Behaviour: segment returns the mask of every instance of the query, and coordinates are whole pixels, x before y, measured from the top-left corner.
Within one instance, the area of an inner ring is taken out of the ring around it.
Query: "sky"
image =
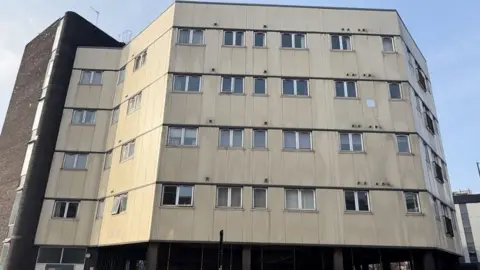
[[[480,178],[477,172],[476,162],[480,160],[480,144],[473,143],[480,133],[480,129],[475,118],[480,115],[480,96],[474,94],[480,84],[476,83],[476,76],[480,76],[480,51],[477,47],[480,43],[480,35],[478,29],[480,18],[478,11],[480,7],[480,0],[464,0],[457,2],[446,0],[273,0],[238,0],[234,1],[222,0],[231,2],[353,7],[397,9],[423,54],[427,59],[446,157],[453,190],[470,189],[474,192],[480,192]],[[100,12],[98,26],[113,37],[118,39],[121,33],[129,29],[134,37],[171,4],[170,0],[32,0],[3,0],[0,17],[0,126],[2,126],[25,44],[68,10],[76,12],[92,22],[96,22],[96,15],[91,7]]]

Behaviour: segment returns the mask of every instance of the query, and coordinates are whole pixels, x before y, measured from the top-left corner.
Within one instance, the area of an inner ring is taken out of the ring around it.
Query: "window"
[[[243,43],[244,35],[244,31],[224,31],[224,45],[229,46],[243,46],[244,42]]]
[[[239,94],[244,92],[243,87],[243,77],[222,77],[222,83],[221,92],[224,93],[235,93]]]
[[[127,208],[128,194],[122,194],[114,197],[113,205],[111,213],[113,215],[119,214],[126,211]]]
[[[425,113],[424,112],[425,116],[426,127],[433,135],[435,134],[435,130],[434,121],[435,121],[426,107],[424,107]]]
[[[127,113],[131,113],[139,109],[141,105],[141,95],[142,93],[140,92],[129,99],[128,102]]]
[[[203,32],[205,31],[198,29],[181,29],[179,30],[178,43],[181,44],[192,44],[196,45],[203,44]]]
[[[242,188],[240,187],[217,187],[217,199],[216,206],[219,207],[242,207]]]
[[[112,111],[112,116],[111,123],[112,125],[117,123],[119,118],[119,109],[120,109],[118,105],[117,107],[115,107]]]
[[[345,202],[346,210],[349,211],[370,211],[369,200],[368,191],[346,191],[344,192],[345,196]]]
[[[119,161],[124,161],[134,157],[135,149],[135,140],[133,140],[122,145],[121,152],[121,160]]]
[[[266,45],[265,41],[266,37],[266,33],[264,32],[254,32],[254,47],[265,47]]]
[[[63,165],[62,169],[85,169],[87,168],[87,164],[88,154],[70,153],[65,153],[64,158]]]
[[[426,92],[428,90],[427,85],[428,87],[428,80],[422,69],[418,63],[418,62],[415,61],[416,70],[416,74],[418,83],[422,89]]]
[[[175,74],[174,79],[173,91],[178,92],[199,92],[200,90],[200,76],[177,75],[176,76]]]
[[[405,201],[408,214],[409,213],[420,213],[420,209],[419,194],[416,192],[404,192],[405,197]]]
[[[106,170],[110,168],[111,167],[112,155],[112,151],[110,151],[105,154],[104,169]]]
[[[251,148],[260,149],[266,149],[267,147],[267,131],[265,130],[253,130],[253,147]]]
[[[335,85],[336,97],[345,97],[352,98],[357,97],[357,95],[356,82],[352,81],[335,81]]]
[[[395,51],[394,46],[394,42],[393,37],[382,37],[382,41],[383,51],[386,52],[393,52]]]
[[[193,146],[197,145],[197,128],[189,128],[173,127],[169,127],[168,130],[168,135],[167,144],[173,146]]]
[[[441,164],[438,160],[438,158],[434,158],[434,163],[433,161],[434,166],[435,178],[441,182],[442,183],[444,183],[443,169],[442,168],[440,164]]]
[[[305,39],[305,34],[303,33],[282,33],[281,36],[281,47],[284,48],[295,48],[297,49],[306,48]]]
[[[334,50],[345,50],[349,51],[352,50],[351,41],[351,37],[347,35],[333,35],[331,36],[332,48]]]
[[[399,83],[389,83],[389,87],[390,97],[392,99],[402,99],[401,91]]]
[[[420,97],[419,96],[415,94],[416,100],[416,107],[419,112],[423,112],[422,111],[423,106],[424,106],[422,101]]]
[[[98,219],[102,219],[103,218],[104,208],[104,200],[100,200],[99,202],[98,200],[96,212],[96,217],[95,217],[98,221]]]
[[[254,78],[254,94],[257,95],[265,95],[266,93],[266,78],[256,77],[258,78]]]
[[[440,220],[440,213],[439,211],[437,199],[436,199],[432,197],[433,201],[433,202],[435,213],[436,218]]]
[[[126,67],[124,65],[118,72],[118,74],[117,85],[122,84],[124,82],[125,78],[125,71]]]
[[[180,185],[178,186],[174,185],[164,185],[163,188],[162,205],[183,206],[193,206],[193,186],[188,186]]]
[[[67,248],[45,247],[40,247],[37,258],[37,263],[56,264],[84,264],[85,260],[86,250],[85,248]],[[56,267],[61,267],[57,265]]]
[[[71,123],[77,125],[91,125],[95,124],[95,120],[96,112],[95,110],[73,110]]]
[[[220,133],[219,146],[222,147],[232,148],[237,147],[243,147],[243,130],[241,129],[220,129]]]
[[[95,85],[101,85],[102,83],[102,79],[103,71],[91,71],[83,70],[81,74],[80,84]]]
[[[454,236],[454,226],[452,220],[452,216],[450,208],[443,204],[442,203],[443,220],[444,218],[445,232],[446,234],[452,237]]]
[[[302,210],[316,210],[315,203],[315,189],[285,189],[285,209]]]
[[[309,94],[308,85],[308,81],[307,80],[299,79],[283,79],[282,82],[282,93],[283,95],[294,96],[308,96]]]
[[[409,136],[407,135],[396,135],[397,147],[397,151],[400,153],[410,153]]]
[[[284,149],[312,149],[311,132],[309,131],[284,131],[283,133],[284,145]]]
[[[267,207],[267,188],[253,188],[253,208],[261,208],[266,209]]]
[[[135,71],[140,68],[146,63],[147,55],[147,51],[145,50],[136,56],[134,60],[134,71]]]
[[[0,251],[0,269],[4,269],[2,267],[6,264],[6,260],[9,252],[10,247],[10,243],[6,242],[4,242]]]
[[[342,151],[357,152],[363,152],[363,141],[362,134],[360,133],[340,133],[340,150]]]
[[[76,218],[79,205],[79,202],[67,201],[55,201],[54,206],[53,217],[56,218],[72,218],[70,219]]]

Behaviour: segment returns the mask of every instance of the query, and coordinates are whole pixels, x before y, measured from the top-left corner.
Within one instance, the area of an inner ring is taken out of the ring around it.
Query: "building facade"
[[[476,264],[478,265],[479,261],[480,249],[477,245],[480,243],[480,214],[477,213],[480,211],[480,194],[472,194],[470,190],[466,192],[462,192],[454,193],[454,200],[456,211],[457,221],[458,219],[459,234],[462,245],[462,256],[461,261],[465,263]]]
[[[13,233],[5,242],[2,255],[8,269],[194,269],[287,269],[453,269],[462,251],[455,218],[455,212],[426,61],[395,10],[381,10],[214,3],[176,1],[127,45],[99,40],[96,45],[76,43],[68,71],[63,67],[62,80],[69,80],[57,95],[56,117],[39,116],[38,129],[48,131],[51,152],[40,153],[50,162],[27,158],[25,186],[39,181],[34,200],[22,193],[20,207],[13,206]],[[38,142],[25,155],[34,157],[42,143],[38,134]],[[20,252],[30,248],[36,252],[26,260]],[[16,227],[34,227],[23,237]],[[28,226],[21,216],[37,216]],[[46,171],[41,175],[34,173],[34,169]],[[24,241],[14,250],[17,239]],[[44,104],[44,111],[54,105]],[[222,230],[223,244],[219,244]]]

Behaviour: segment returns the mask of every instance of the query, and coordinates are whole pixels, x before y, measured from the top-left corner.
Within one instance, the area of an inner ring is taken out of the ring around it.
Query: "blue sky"
[[[428,62],[433,88],[450,177],[454,190],[470,188],[475,192],[480,192],[480,179],[477,174],[475,162],[480,159],[480,144],[475,141],[480,129],[477,125],[476,116],[480,115],[480,98],[473,93],[479,90],[475,81],[480,72],[480,50],[476,48],[480,43],[478,28],[480,24],[480,0],[463,0],[460,4],[446,0],[295,0],[275,0],[241,1],[255,3],[335,6],[376,8],[390,8],[397,9]],[[49,0],[47,5],[45,1],[31,0],[7,0],[0,10],[0,76],[0,122],[2,126],[24,45],[57,18],[62,16],[68,10],[73,10],[94,23],[95,15],[90,6],[101,12],[98,26],[117,39],[124,30],[131,30],[134,36],[145,27],[163,11],[172,2],[161,0]]]

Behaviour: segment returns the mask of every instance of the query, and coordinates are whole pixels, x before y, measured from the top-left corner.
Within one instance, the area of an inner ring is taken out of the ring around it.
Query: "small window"
[[[0,267],[4,266],[6,264],[6,260],[9,253],[10,245],[10,243],[6,242],[4,242],[2,246],[2,248],[0,252]]]
[[[436,199],[432,197],[433,198],[433,202],[435,213],[436,218],[439,219],[440,219],[440,214],[438,204],[437,199]]]
[[[103,71],[91,71],[83,70],[81,75],[80,84],[95,85],[101,85],[102,83],[102,79]]]
[[[86,250],[83,248],[63,248],[63,251],[61,263],[66,264],[84,264],[85,260]]]
[[[237,208],[242,207],[242,188],[240,187],[217,187],[217,199],[216,206],[219,207],[233,207]]]
[[[54,206],[53,218],[67,218],[72,219],[76,218],[79,205],[79,202],[67,201],[55,201]]]
[[[435,130],[434,121],[435,121],[428,110],[429,109],[425,109],[425,117],[426,127],[433,135],[435,134]]]
[[[117,107],[116,107],[112,110],[112,114],[111,123],[112,125],[117,123],[119,119],[119,111],[120,109],[118,105]]]
[[[174,185],[164,185],[163,188],[162,205],[183,206],[193,206],[193,186],[186,186],[182,185],[178,186]]]
[[[222,83],[221,92],[224,93],[233,93],[240,94],[244,92],[243,82],[244,78],[242,77],[222,77]]]
[[[297,79],[283,79],[282,82],[282,93],[283,95],[292,96],[309,96],[308,81],[309,80]]]
[[[346,210],[349,211],[370,211],[368,191],[346,191],[344,192],[345,198],[345,202]]]
[[[85,169],[87,168],[87,164],[88,154],[70,153],[65,153],[63,164],[63,169]]]
[[[135,71],[140,68],[146,63],[147,55],[147,51],[145,50],[136,56],[134,60],[134,71]]]
[[[122,194],[114,197],[113,205],[111,213],[113,215],[119,214],[126,211],[127,208],[128,194]]]
[[[243,46],[244,42],[244,31],[224,31],[224,45],[229,46]]]
[[[316,210],[315,203],[315,189],[285,189],[285,208],[295,210]]]
[[[312,149],[311,132],[309,131],[284,131],[283,133],[284,145],[284,149],[308,149],[306,150]]]
[[[422,89],[426,92],[428,90],[427,85],[428,87],[428,80],[426,76],[418,63],[418,62],[415,61],[416,69],[416,74],[418,83]]]
[[[267,147],[267,131],[265,130],[253,130],[253,147],[251,148],[258,149],[266,149]]]
[[[266,40],[266,33],[264,32],[254,32],[254,47],[265,47],[266,45],[265,38]]]
[[[179,75],[175,75],[174,78],[174,84],[173,91],[178,92],[199,92],[200,90],[200,76]]]
[[[268,208],[267,207],[267,188],[253,188],[253,208],[264,209]]]
[[[96,112],[95,110],[73,110],[71,123],[77,125],[93,125],[95,124]]]
[[[266,78],[259,77],[255,77],[257,78],[254,78],[254,94],[257,95],[266,95]]]
[[[131,113],[139,109],[141,105],[141,100],[142,94],[141,92],[128,99],[128,102],[127,113]]]
[[[422,100],[421,99],[418,95],[415,95],[416,99],[416,109],[420,112],[422,112],[423,104]]]
[[[434,168],[435,178],[442,183],[444,183],[444,179],[442,166],[439,164],[441,163],[435,160],[433,163],[434,164]],[[436,157],[435,159],[437,159]]]
[[[305,38],[305,34],[303,33],[282,33],[281,36],[281,47],[284,48],[294,48],[299,49],[306,48]]]
[[[382,41],[383,51],[386,52],[393,52],[395,51],[394,46],[394,42],[393,37],[382,37]]]
[[[96,215],[96,219],[99,220],[97,219],[101,219],[103,218],[104,208],[104,200],[100,200],[100,202],[99,200],[97,204]]]
[[[105,156],[104,166],[104,170],[110,169],[111,165],[112,157],[112,151],[110,151],[106,153]]]
[[[408,214],[409,213],[420,213],[420,209],[419,194],[416,192],[404,192],[405,197],[405,201]]]
[[[124,65],[118,72],[118,74],[117,85],[122,84],[124,82],[125,78],[125,72],[126,68]]]
[[[410,153],[409,135],[396,135],[397,147],[397,151],[400,153]]]
[[[38,253],[37,259],[37,263],[60,263],[61,261],[62,254],[63,250],[62,248],[44,247],[40,247]]]
[[[335,85],[336,97],[353,98],[357,97],[357,95],[356,82],[352,81],[335,81]]]
[[[347,35],[332,35],[331,37],[332,49],[335,50],[344,50],[348,51],[352,50],[351,41],[351,37]]]
[[[220,129],[220,133],[219,144],[220,147],[233,148],[238,148],[243,147],[243,130],[241,129]]]
[[[203,40],[203,32],[205,31],[198,29],[181,29],[179,30],[178,43],[181,44],[190,44],[199,45],[204,43]]]
[[[134,157],[135,149],[135,140],[134,140],[132,141],[131,141],[122,145],[121,152],[121,158],[120,160],[121,162],[129,159]]]
[[[364,151],[363,146],[363,141],[362,134],[360,133],[340,133],[340,149],[341,151],[352,152],[362,152]]]
[[[168,135],[167,144],[173,146],[193,146],[197,145],[197,133],[198,129],[196,128],[189,128],[173,127],[169,127],[168,131]]]
[[[392,99],[402,99],[400,84],[398,83],[389,83],[389,87],[390,97]]]

